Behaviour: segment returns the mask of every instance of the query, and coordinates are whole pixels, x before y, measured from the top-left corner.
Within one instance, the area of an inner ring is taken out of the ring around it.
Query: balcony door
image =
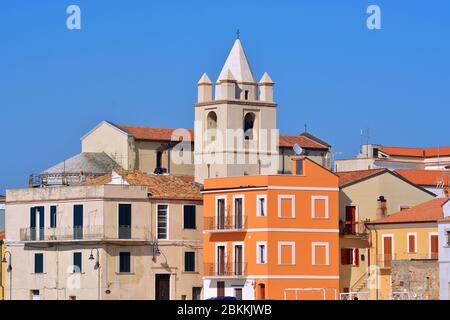
[[[83,205],[74,205],[73,210],[73,239],[83,239]]]
[[[243,275],[243,246],[241,245],[235,245],[234,250],[234,271],[235,275]]]
[[[242,229],[243,227],[243,198],[237,197],[235,198],[234,199],[234,229]]]
[[[346,214],[345,229],[345,233],[349,234],[353,234],[357,233],[357,223],[356,210],[356,206],[346,206]]]
[[[225,246],[218,246],[217,249],[217,275],[225,275],[226,266],[225,262],[226,258]]]
[[[131,239],[131,208],[131,204],[119,204],[119,215],[118,219],[119,225],[119,239]]]
[[[224,197],[219,199],[217,199],[217,228],[220,229],[225,229],[226,219],[226,206]]]
[[[386,268],[390,268],[391,266],[392,261],[393,257],[393,243],[392,236],[386,236],[384,237],[383,238],[383,257],[384,267]]]
[[[438,235],[430,235],[430,259],[436,260],[437,258],[438,260]]]
[[[30,237],[32,241],[39,240],[44,240],[44,230],[45,216],[44,207],[34,207],[30,209]]]

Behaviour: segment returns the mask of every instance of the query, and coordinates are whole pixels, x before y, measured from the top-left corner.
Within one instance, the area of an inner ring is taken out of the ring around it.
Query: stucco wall
[[[440,280],[440,300],[450,300],[450,247],[447,242],[447,234],[446,236],[447,231],[450,231],[450,223],[446,222],[447,223],[439,223],[439,258]]]

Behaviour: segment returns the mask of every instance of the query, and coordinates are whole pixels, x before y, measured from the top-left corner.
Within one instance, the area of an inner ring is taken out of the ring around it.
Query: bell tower
[[[258,84],[255,80],[241,41],[237,38],[230,52],[215,84],[215,96],[212,95],[212,84],[208,76],[204,74],[198,84],[198,101],[195,105],[195,175],[196,181],[202,183],[205,178],[225,177],[247,175],[270,174],[277,173],[278,167],[278,136],[276,118],[277,105],[273,100],[273,91],[274,83],[266,71]]]

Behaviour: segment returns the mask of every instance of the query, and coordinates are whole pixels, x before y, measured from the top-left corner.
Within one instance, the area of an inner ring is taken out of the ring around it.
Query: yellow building
[[[370,277],[369,286],[371,299],[381,300],[400,299],[438,299],[439,291],[438,238],[438,228],[437,221],[444,217],[444,212],[450,204],[449,198],[437,198],[390,215],[384,218],[369,222],[366,225],[370,232]]]

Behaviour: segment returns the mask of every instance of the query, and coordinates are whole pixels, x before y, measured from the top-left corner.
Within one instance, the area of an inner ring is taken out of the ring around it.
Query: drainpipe
[[[0,261],[0,285],[2,296],[2,300],[6,299],[5,298],[5,289],[3,285],[2,278],[3,280],[3,265]],[[0,258],[3,258],[3,240],[0,240]]]
[[[379,280],[378,269],[376,269],[376,299],[378,302],[379,298]],[[377,261],[378,257],[378,233],[376,227],[375,227],[376,243],[376,252],[375,261]],[[378,264],[379,263],[375,264],[378,265]]]

